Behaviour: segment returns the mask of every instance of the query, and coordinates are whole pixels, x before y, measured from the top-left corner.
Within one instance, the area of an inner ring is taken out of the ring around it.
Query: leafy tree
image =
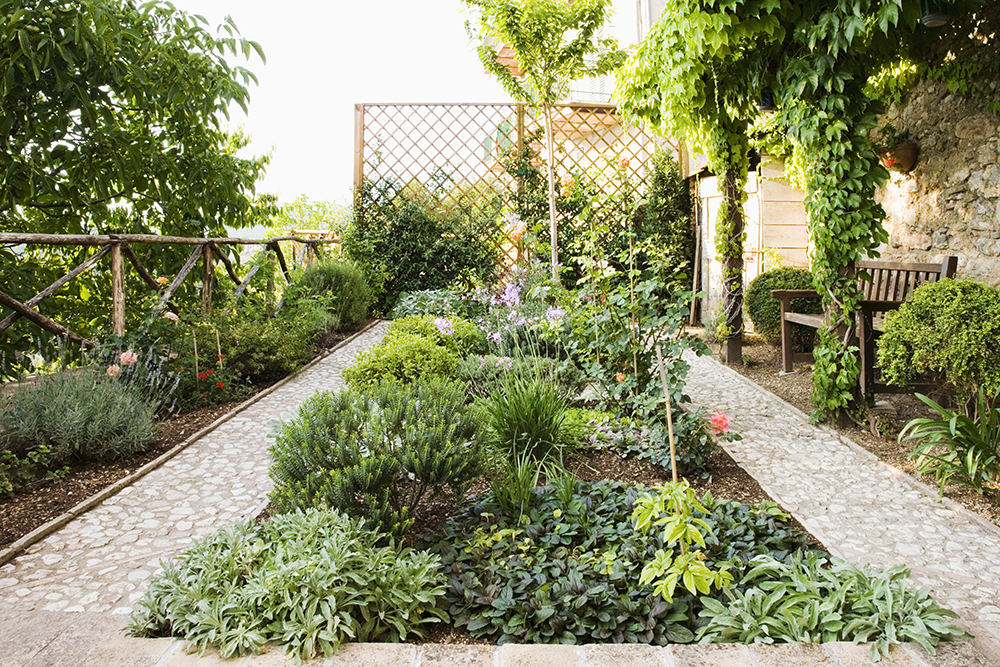
[[[604,75],[620,65],[624,56],[613,39],[599,39],[598,32],[610,16],[610,0],[465,0],[467,6],[477,11],[478,34],[484,40],[477,53],[487,70],[495,76],[511,96],[520,101],[541,107],[544,119],[548,165],[549,210],[551,241],[551,258],[553,279],[558,279],[558,253],[552,117],[552,106],[568,93],[570,82],[582,77]],[[500,45],[510,46],[523,77],[516,76],[499,58]]]
[[[203,17],[188,15],[167,2],[124,0],[0,0],[0,174],[0,231],[52,233],[154,233],[191,236],[225,236],[227,227],[249,226],[271,213],[271,197],[255,195],[255,183],[262,175],[269,157],[241,158],[236,153],[249,142],[242,134],[227,132],[223,125],[232,102],[246,110],[253,73],[227,62],[226,56],[264,56],[259,45],[242,38],[229,18],[213,35]],[[84,258],[89,250],[29,248],[20,252],[0,247],[0,280],[15,299],[26,300]],[[101,328],[110,280],[105,272],[90,271],[41,304],[41,309],[84,336]],[[15,363],[13,353],[45,350],[48,334],[32,333],[23,320],[10,329],[0,347],[0,372],[9,373],[16,366],[31,367],[25,356]],[[189,250],[158,249],[144,260],[151,270],[167,276],[176,271]]]
[[[279,210],[270,220],[268,224],[268,229],[274,232],[285,232],[291,229],[330,230],[342,233],[351,220],[351,208],[328,201],[311,201],[306,195],[301,195],[291,203],[282,205]]]

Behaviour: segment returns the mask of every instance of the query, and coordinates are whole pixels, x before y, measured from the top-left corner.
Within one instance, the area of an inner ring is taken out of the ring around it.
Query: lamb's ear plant
[[[692,594],[709,594],[713,588],[722,589],[734,580],[727,563],[720,563],[715,570],[707,566],[704,552],[691,550],[691,545],[696,544],[702,548],[706,547],[705,537],[712,535],[712,529],[706,521],[693,515],[695,511],[708,513],[686,481],[678,483],[669,483],[659,488],[657,494],[645,492],[636,499],[632,516],[636,529],[642,533],[647,533],[653,529],[662,527],[662,540],[668,545],[678,543],[682,552],[678,555],[658,549],[653,560],[644,566],[640,579],[643,584],[654,583],[654,592],[668,602],[672,601],[676,587],[679,583]]]
[[[163,563],[163,572],[153,578],[130,621],[129,632],[136,636],[176,636],[185,639],[200,653],[215,645],[224,658],[259,652],[269,640],[283,646],[297,664],[320,653],[330,658],[344,641],[402,641],[411,635],[422,636],[423,625],[448,619],[436,603],[445,591],[438,558],[425,552],[376,546],[379,535],[364,528],[361,519],[352,519],[331,510],[307,510],[275,517],[256,526],[248,520],[223,529],[187,549],[178,560]]]
[[[943,496],[946,485],[954,481],[970,486],[979,493],[983,494],[983,485],[1000,479],[1000,408],[991,407],[1000,396],[999,388],[992,400],[988,399],[984,388],[980,387],[972,417],[945,408],[921,393],[915,395],[940,415],[938,419],[918,418],[910,421],[899,434],[899,442],[915,440],[920,441],[910,456],[916,460],[918,474],[933,473],[939,486],[939,493]]]
[[[970,636],[949,620],[959,616],[937,604],[926,589],[915,589],[908,585],[909,570],[901,565],[882,570],[871,568],[860,569],[846,561],[812,552],[797,552],[788,559],[779,560],[769,555],[756,557],[756,564],[743,575],[739,586],[723,590],[725,601],[704,597],[700,599],[705,608],[699,615],[707,620],[698,633],[698,643],[832,642],[836,641],[871,642],[870,656],[874,662],[889,654],[891,643],[916,642],[933,655],[938,641],[956,641]]]

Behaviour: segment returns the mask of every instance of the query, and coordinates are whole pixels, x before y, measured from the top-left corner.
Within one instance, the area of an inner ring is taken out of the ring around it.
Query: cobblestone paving
[[[1000,529],[949,501],[938,501],[936,491],[895,470],[830,428],[810,425],[806,415],[713,359],[686,357],[692,366],[686,390],[694,404],[729,413],[733,428],[744,440],[725,445],[733,458],[761,483],[765,490],[824,544],[831,553],[859,565],[871,564],[880,567],[901,564],[910,566],[915,584],[930,589],[938,601],[971,621],[1000,621]]]
[[[352,362],[357,353],[378,341],[384,334],[386,323],[379,323],[226,422],[135,483],[31,547],[14,560],[0,568],[0,619],[32,610],[129,614],[132,604],[141,596],[147,579],[158,569],[159,561],[183,550],[189,543],[261,508],[272,485],[267,473],[270,462],[268,435],[275,421],[291,414],[302,401],[319,390],[340,388],[342,370]]]

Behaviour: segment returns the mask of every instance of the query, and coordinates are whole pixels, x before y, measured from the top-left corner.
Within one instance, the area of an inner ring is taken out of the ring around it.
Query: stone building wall
[[[924,81],[917,85],[902,102],[892,106],[881,120],[890,122],[900,131],[907,130],[920,149],[916,167],[908,174],[893,173],[878,195],[887,213],[886,226],[890,240],[882,248],[882,258],[891,261],[932,261],[943,255],[956,255],[959,259],[958,277],[1000,286],[1000,117],[986,112],[982,105],[952,94],[940,83]]]

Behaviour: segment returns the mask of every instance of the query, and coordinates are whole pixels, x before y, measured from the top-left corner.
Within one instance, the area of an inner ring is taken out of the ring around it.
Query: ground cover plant
[[[426,552],[377,545],[380,535],[363,527],[363,519],[353,519],[330,509],[310,509],[274,517],[258,525],[246,520],[216,533],[190,547],[176,563],[165,563],[163,572],[152,579],[130,622],[130,633],[140,636],[182,636],[200,652],[215,645],[224,658],[259,652],[267,641],[274,641],[295,658],[296,665],[320,652],[330,658],[344,641],[402,641],[411,636],[422,636],[426,625],[447,618],[436,604],[444,590],[438,559]]]

